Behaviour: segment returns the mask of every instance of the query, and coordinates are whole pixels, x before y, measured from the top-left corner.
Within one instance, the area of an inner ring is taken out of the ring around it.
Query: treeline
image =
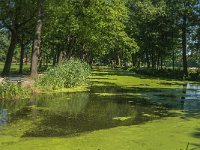
[[[38,68],[46,64],[56,65],[61,63],[66,59],[73,57],[84,60],[91,64],[94,63],[101,63],[121,66],[130,62],[137,67],[145,67],[157,69],[161,69],[165,66],[176,67],[177,62],[181,62],[186,77],[188,74],[188,61],[197,67],[199,64],[200,52],[200,9],[198,0],[28,0],[6,0],[0,3],[0,57],[1,61],[5,61],[3,75],[9,75],[11,66],[16,51],[20,51],[20,64],[19,73],[22,73],[23,68],[24,58],[30,58],[31,62],[31,75],[36,77]]]

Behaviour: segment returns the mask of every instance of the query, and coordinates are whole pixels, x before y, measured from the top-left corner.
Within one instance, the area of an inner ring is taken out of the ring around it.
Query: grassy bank
[[[31,95],[26,93],[47,93],[45,94],[51,93],[68,92],[72,92],[87,91],[87,79],[90,74],[91,70],[89,65],[86,63],[80,60],[73,58],[69,60],[60,65],[54,67],[50,67],[40,75],[37,78],[33,79],[35,80],[26,78],[25,81],[22,81],[22,86],[16,83],[7,82],[1,83],[0,84],[0,99],[19,99],[25,97],[30,97]],[[13,67],[17,67],[14,64]],[[10,72],[13,73],[15,72]]]
[[[17,83],[7,82],[3,82],[1,83],[0,84],[0,99],[11,99],[15,100],[20,99],[29,98],[31,94],[31,90],[28,88],[22,86]]]
[[[114,84],[118,86],[125,87],[123,88],[130,87],[149,88],[182,88],[184,84],[188,83],[185,81],[181,81],[173,79],[165,79],[157,77],[151,77],[142,75],[138,75],[133,72],[128,71],[120,69],[116,70],[113,70],[108,68],[106,69],[93,69],[92,75],[90,79],[96,84],[100,86],[103,86],[108,84],[106,83]]]

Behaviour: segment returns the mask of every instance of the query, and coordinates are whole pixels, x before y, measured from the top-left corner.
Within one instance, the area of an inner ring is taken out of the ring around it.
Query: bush
[[[191,69],[189,72],[189,74],[188,79],[194,81],[199,81],[200,79],[200,70],[199,69],[195,70],[196,69]]]
[[[161,69],[157,70],[159,69],[147,68],[129,68],[126,70],[131,71],[132,71],[138,74],[142,75],[146,75],[156,77],[161,77],[173,79],[180,79],[180,80],[184,79],[195,81],[199,81],[200,79],[200,70],[196,69],[188,69],[188,77],[186,77],[185,79],[184,74],[183,70],[179,69],[175,69],[175,70],[164,68],[166,69]]]
[[[30,91],[27,89],[23,87],[17,83],[8,82],[4,82],[0,84],[0,99],[19,99],[19,98],[21,99],[26,98],[30,95]]]
[[[46,89],[52,89],[54,90],[60,88],[73,87],[84,84],[85,83],[87,78],[90,74],[91,70],[89,65],[86,63],[80,60],[72,58],[73,59],[71,59],[67,61],[63,64],[56,67],[51,68],[47,70],[44,74],[37,79],[36,83],[37,85]]]

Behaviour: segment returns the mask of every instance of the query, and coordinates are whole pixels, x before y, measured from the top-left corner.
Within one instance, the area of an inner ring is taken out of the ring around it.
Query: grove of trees
[[[178,66],[182,67],[185,76],[188,76],[188,66],[199,67],[200,63],[200,2],[197,0],[27,0],[5,0],[0,2],[0,61],[5,62],[2,74],[9,75],[15,53],[19,53],[19,73],[22,74],[23,66],[25,55],[28,55],[31,63],[31,77],[37,76],[38,68],[45,64],[49,64],[56,65],[61,63],[66,59],[73,57],[84,60],[91,64],[96,63],[101,63],[121,66],[129,62],[138,67],[144,67],[156,69],[163,69],[163,67],[171,67],[174,69]]]

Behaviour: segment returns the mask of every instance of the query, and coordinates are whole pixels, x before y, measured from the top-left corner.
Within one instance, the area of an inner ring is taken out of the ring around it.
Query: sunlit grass
[[[182,88],[185,83],[186,85],[186,82],[182,81],[172,80],[156,78],[150,78],[152,77],[134,75],[134,74],[127,71],[123,71],[113,72],[111,69],[109,72],[109,69],[106,73],[106,71],[93,71],[92,74],[93,74],[90,78],[98,87],[98,85],[101,86],[108,84],[114,84],[123,87],[130,87],[149,88]]]
[[[10,70],[11,74],[18,74],[19,72],[19,63],[12,63],[11,68],[11,72]],[[30,72],[30,63],[26,64],[28,65],[24,64],[23,69],[23,73],[25,74],[29,74]],[[0,62],[0,75],[3,70],[4,64],[3,62],[2,62]]]

